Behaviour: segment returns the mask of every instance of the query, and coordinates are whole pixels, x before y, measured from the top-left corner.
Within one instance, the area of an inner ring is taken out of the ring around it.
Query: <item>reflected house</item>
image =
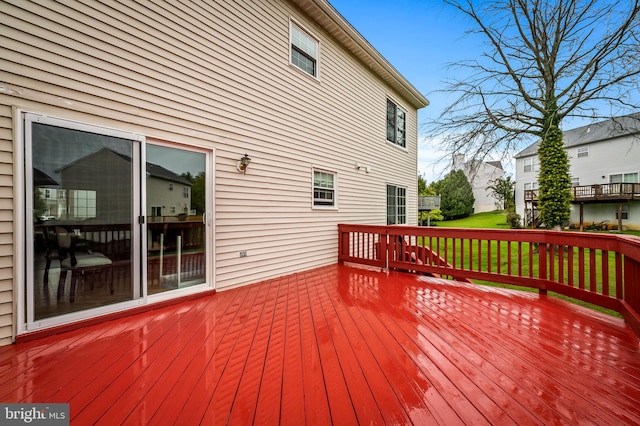
[[[181,215],[188,215],[192,213],[191,200],[191,188],[192,184],[186,179],[167,169],[159,165],[147,162],[146,169],[147,174],[146,185],[148,205],[146,214],[150,221],[158,221],[158,217],[162,221],[166,221]]]
[[[66,197],[57,196],[66,199],[67,213],[59,219],[76,219],[96,221],[102,223],[129,223],[132,214],[129,199],[122,194],[131,193],[131,177],[124,173],[118,174],[107,180],[103,179],[108,170],[132,170],[130,157],[104,147],[98,151],[81,158],[60,169],[62,190],[56,190],[57,193],[67,193]],[[147,196],[149,200],[149,207],[146,213],[149,217],[168,216],[176,217],[182,214],[189,214],[191,207],[191,184],[188,180],[157,164],[147,163],[146,169]]]
[[[132,170],[131,159],[107,148],[103,148],[93,153],[78,159],[68,164],[58,171],[61,176],[61,186],[67,193],[67,213],[59,219],[80,219],[86,221],[94,221],[104,224],[130,223],[132,214],[130,200],[132,195],[124,196],[132,192],[131,179],[131,173],[109,174],[109,170]],[[107,175],[111,176],[109,180],[102,178]]]
[[[44,211],[36,211],[36,213],[42,213],[48,216],[59,216],[62,211],[64,211],[64,205],[61,206],[58,201],[61,196],[64,200],[64,192],[51,187],[51,186],[56,187],[60,184],[46,173],[35,167],[33,169],[33,180],[35,191],[35,197],[41,201],[42,205],[38,206]]]

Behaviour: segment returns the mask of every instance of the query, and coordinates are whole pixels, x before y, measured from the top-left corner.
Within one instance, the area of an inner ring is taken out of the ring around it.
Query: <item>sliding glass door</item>
[[[146,147],[146,204],[147,226],[147,290],[150,295],[205,283],[207,276],[207,227],[209,219],[207,212],[207,175],[206,171],[207,157],[205,153],[179,148],[148,143]]]
[[[162,293],[167,297],[211,285],[211,263],[208,254],[212,238],[209,210],[211,205],[210,164],[211,153],[158,142],[151,143],[139,135],[30,114],[25,114],[25,186],[28,194],[25,201],[26,221],[25,321],[29,330],[68,322],[148,303],[147,298]]]

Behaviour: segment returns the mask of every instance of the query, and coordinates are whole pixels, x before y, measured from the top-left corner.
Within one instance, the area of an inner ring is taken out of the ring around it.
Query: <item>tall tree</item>
[[[455,154],[460,153],[481,160],[497,151],[507,155],[533,139],[540,141],[540,170],[547,170],[563,160],[559,153],[563,148],[561,124],[566,117],[606,118],[598,111],[607,105],[609,116],[635,112],[640,108],[639,80],[640,72],[640,0],[616,2],[592,0],[444,0],[451,6],[471,20],[473,27],[469,32],[481,35],[486,42],[486,50],[475,59],[455,64],[470,71],[465,78],[449,81],[444,91],[455,99],[437,119],[426,125],[432,136],[441,136],[447,149]],[[554,176],[565,174],[560,181],[540,175],[539,187],[542,197],[540,203],[543,219],[548,227],[560,225],[568,218],[570,201],[568,167],[568,160]],[[551,215],[551,210],[559,208],[564,212]],[[545,209],[544,203],[554,206]]]
[[[515,188],[515,181],[512,180],[510,175],[505,178],[501,177],[491,181],[489,186],[485,189],[490,190],[492,194],[497,201],[496,206],[501,209],[509,211],[513,211],[515,206],[514,192]]]

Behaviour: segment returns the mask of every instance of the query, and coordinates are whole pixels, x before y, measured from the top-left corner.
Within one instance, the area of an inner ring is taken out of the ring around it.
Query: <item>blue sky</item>
[[[446,70],[447,63],[473,58],[474,51],[480,53],[482,45],[480,40],[465,35],[465,29],[469,27],[469,22],[439,1],[433,0],[329,0],[333,7],[357,30],[403,75],[422,93],[429,99],[431,105],[419,111],[419,124],[427,118],[436,118],[445,106],[447,99],[443,95],[433,92],[443,87],[443,81],[451,77],[452,70]],[[426,178],[428,183],[441,178],[449,159],[436,145],[427,141],[424,134],[419,134],[419,159],[418,172]],[[510,165],[503,162],[503,166],[509,171]]]

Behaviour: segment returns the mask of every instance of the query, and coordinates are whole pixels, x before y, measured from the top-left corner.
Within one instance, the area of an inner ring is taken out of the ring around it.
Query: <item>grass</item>
[[[436,226],[441,227],[473,228],[496,229],[510,229],[506,222],[506,213],[503,211],[493,211],[489,212],[476,214],[466,218],[456,220],[436,222]],[[549,294],[564,300],[618,317],[621,317],[617,312],[551,292]],[[478,280],[477,283],[487,285],[504,288],[508,288],[533,292],[537,292],[537,289]],[[610,276],[609,283],[615,282],[615,277],[613,274],[615,270],[614,256],[611,252],[608,259],[610,264],[609,271]],[[595,278],[598,284],[598,291],[601,291],[602,281],[601,272],[601,268],[597,268]],[[501,269],[506,271],[509,259],[501,259]],[[486,258],[483,257],[482,264],[479,269],[486,271],[488,266]],[[495,265],[497,261],[496,251],[495,247],[492,251],[492,264]],[[500,242],[502,254],[507,252],[507,242]],[[529,245],[524,245],[522,253],[524,257],[528,256]],[[624,234],[627,234],[640,236],[640,231],[625,231]],[[538,261],[533,263],[534,271],[534,276],[537,276]],[[578,271],[577,258],[577,251],[574,260],[574,271]],[[528,276],[528,265],[526,265],[523,273]],[[483,250],[486,254],[486,242],[482,242]],[[599,263],[600,254],[597,250],[597,257]],[[588,284],[588,275],[585,279]],[[460,239],[456,243],[460,245]],[[451,253],[451,245],[448,252]],[[604,234],[608,231],[602,231]],[[450,240],[447,244],[451,244]]]
[[[438,221],[433,224],[439,227],[477,228],[504,229],[509,229],[509,226],[506,222],[506,212],[499,210],[495,211],[475,214],[465,218],[455,220],[443,221]]]

